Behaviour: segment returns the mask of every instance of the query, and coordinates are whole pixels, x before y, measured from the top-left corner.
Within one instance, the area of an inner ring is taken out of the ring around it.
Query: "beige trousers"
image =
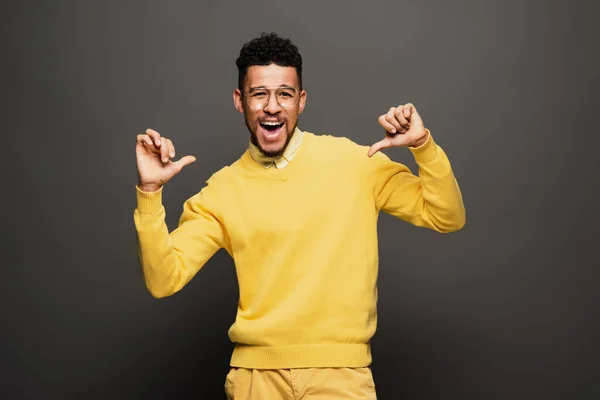
[[[225,389],[228,400],[357,400],[376,400],[375,385],[370,367],[352,368],[312,368],[290,369],[275,369],[271,370],[238,368],[232,367],[226,378]]]

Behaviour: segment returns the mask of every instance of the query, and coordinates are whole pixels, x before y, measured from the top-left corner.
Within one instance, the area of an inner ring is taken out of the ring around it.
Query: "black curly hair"
[[[244,44],[236,61],[239,73],[238,78],[238,88],[242,90],[247,71],[250,66],[259,65],[269,65],[273,63],[283,67],[292,67],[296,68],[300,89],[302,89],[302,58],[297,47],[288,39],[282,38],[275,33],[270,33],[262,32],[261,36],[250,41]]]

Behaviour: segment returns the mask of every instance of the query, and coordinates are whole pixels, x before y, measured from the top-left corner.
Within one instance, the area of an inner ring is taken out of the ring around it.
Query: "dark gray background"
[[[248,135],[242,118],[233,108],[231,94],[237,82],[235,60],[243,43],[265,31],[275,31],[297,43],[305,61],[304,81],[309,101],[298,126],[307,131],[348,137],[362,144],[372,144],[383,135],[376,121],[391,106],[411,101],[450,158],[464,196],[468,225],[450,236],[416,228],[382,213],[380,224],[379,328],[373,342],[375,379],[381,399],[591,399],[600,397],[598,221],[598,98],[599,80],[597,6],[575,1],[398,1],[258,1],[210,2],[174,1],[21,2],[2,6],[2,244],[0,381],[2,398],[86,398],[111,399],[224,398],[223,385],[232,348],[226,333],[234,318],[238,296],[233,263],[225,252],[219,252],[185,289],[171,298],[155,301],[144,288],[136,256],[133,211],[135,207],[135,135],[150,126],[173,139],[180,155],[191,154],[199,159],[166,186],[164,197],[169,227],[176,227],[183,201],[198,191],[212,173],[235,160],[247,147]],[[416,171],[414,161],[405,148],[385,152]]]

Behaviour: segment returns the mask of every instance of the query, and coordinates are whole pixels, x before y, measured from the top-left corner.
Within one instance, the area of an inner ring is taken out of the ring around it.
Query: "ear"
[[[303,90],[300,92],[299,109],[298,114],[302,113],[306,103],[306,97],[307,95],[305,90]]]
[[[242,100],[242,95],[241,91],[237,88],[236,88],[233,93],[233,99],[235,108],[241,113],[243,114],[244,112]]]

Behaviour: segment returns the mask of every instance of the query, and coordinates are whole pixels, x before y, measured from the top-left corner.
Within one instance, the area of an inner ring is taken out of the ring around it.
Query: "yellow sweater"
[[[347,139],[304,132],[302,145],[290,163],[283,169],[265,168],[252,159],[248,150],[234,163],[211,176],[202,190],[185,202],[178,228],[169,233],[165,221],[165,211],[161,199],[162,190],[148,194],[137,189],[137,205],[134,216],[139,242],[138,251],[148,289],[156,297],[169,296],[182,289],[216,251],[223,247],[234,258],[240,293],[236,319],[229,331],[229,337],[235,344],[230,366],[253,368],[348,367],[368,366],[371,362],[370,341],[376,329],[376,317],[378,258],[377,219],[380,209],[417,226],[448,232],[462,228],[465,222],[465,211],[460,191],[445,152],[430,138],[424,146],[411,149],[419,166],[419,177],[412,174],[406,166],[392,161],[381,152],[367,158],[368,147],[358,145]]]

